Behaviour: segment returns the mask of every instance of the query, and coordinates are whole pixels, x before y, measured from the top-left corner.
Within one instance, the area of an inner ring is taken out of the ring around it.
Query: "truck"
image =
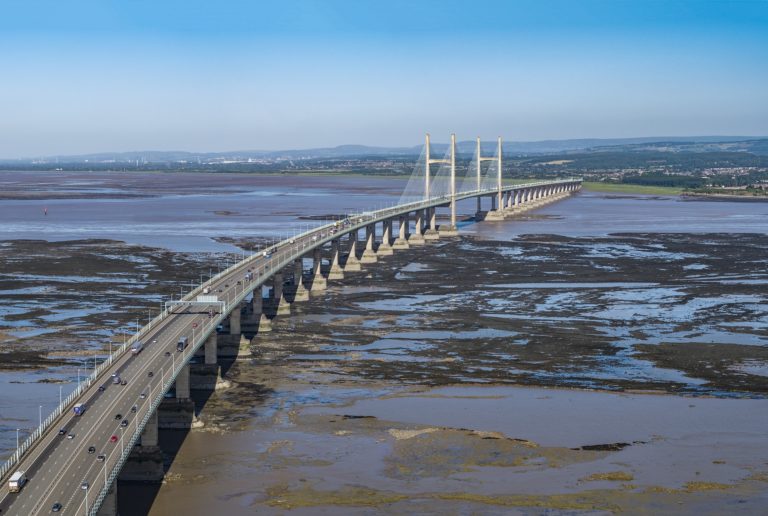
[[[73,411],[75,416],[80,416],[84,413],[86,409],[86,405],[83,403],[78,403],[80,404],[76,404],[73,408]]]
[[[134,355],[138,355],[143,349],[143,343],[140,341],[136,341],[131,348],[131,353]]]
[[[177,351],[181,352],[187,347],[188,343],[188,337],[184,337],[180,338],[177,344]]]
[[[15,471],[9,480],[8,487],[10,492],[19,492],[23,487],[26,484],[27,478],[24,471]]]
[[[203,290],[203,294],[206,295],[210,293],[210,289],[209,287],[205,287]]]

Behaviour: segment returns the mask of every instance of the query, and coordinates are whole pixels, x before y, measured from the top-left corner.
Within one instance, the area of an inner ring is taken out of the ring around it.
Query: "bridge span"
[[[448,160],[434,160],[426,155],[424,198],[379,210],[359,213],[312,229],[247,257],[211,278],[175,302],[166,303],[166,309],[109,357],[35,430],[0,469],[0,514],[25,515],[49,514],[56,503],[63,514],[117,515],[116,478],[159,482],[163,475],[162,454],[158,446],[158,428],[189,428],[194,418],[194,405],[190,398],[190,388],[214,388],[220,379],[219,359],[223,355],[245,353],[250,343],[242,338],[243,325],[257,328],[256,334],[270,330],[271,320],[265,313],[265,306],[278,315],[290,314],[291,303],[309,299],[310,292],[321,293],[329,280],[335,280],[398,250],[457,235],[456,202],[477,197],[477,220],[502,220],[569,196],[581,188],[581,180],[576,178],[512,185],[501,181],[501,143],[499,139],[495,185],[489,187],[479,165],[485,158],[477,157],[477,187],[471,190],[457,189],[455,170],[455,141],[453,137]],[[429,172],[429,164],[443,162],[451,167],[447,191],[440,192]],[[19,492],[9,493],[8,480],[16,471],[23,471],[28,481]],[[450,224],[438,225],[436,212],[439,207],[450,208]],[[74,415],[72,407],[83,402],[86,408],[82,415]],[[490,209],[483,213],[481,201],[485,197],[491,198]],[[312,261],[310,274],[304,275],[304,258]],[[137,355],[130,350],[139,341],[144,347]],[[112,383],[115,374],[127,384]],[[262,297],[266,286],[270,295]]]

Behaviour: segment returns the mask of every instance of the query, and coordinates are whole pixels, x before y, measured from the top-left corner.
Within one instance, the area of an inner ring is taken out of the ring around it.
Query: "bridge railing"
[[[97,381],[101,375],[113,365],[115,361],[119,360],[134,343],[146,337],[153,327],[166,318],[174,309],[163,309],[159,314],[121,345],[100,364],[95,367],[93,372],[70,393],[26,439],[0,468],[0,480],[4,477],[57,419],[69,409],[73,402]],[[262,264],[259,268],[259,280],[263,280],[267,269],[278,270],[302,255],[304,251],[291,253],[290,248],[294,240],[299,239],[337,227],[338,223],[350,224],[345,232],[359,229],[372,222],[378,221],[389,216],[393,216],[450,202],[452,197],[449,193],[445,195],[428,198],[377,210],[348,214],[346,218],[313,228],[276,243],[268,249],[281,254],[278,266],[266,267]],[[182,301],[191,301],[206,288],[260,257],[260,253],[253,253],[244,259],[236,263],[194,288],[181,298]],[[504,185],[502,190],[510,190],[552,185],[565,183],[580,182],[582,178],[570,178],[562,180],[544,181],[514,185]],[[489,188],[455,193],[457,198],[462,199],[484,195],[491,195],[497,193],[499,188]],[[237,299],[243,300],[249,294],[245,290]],[[330,234],[319,242],[331,240]],[[217,321],[224,319],[221,314]]]

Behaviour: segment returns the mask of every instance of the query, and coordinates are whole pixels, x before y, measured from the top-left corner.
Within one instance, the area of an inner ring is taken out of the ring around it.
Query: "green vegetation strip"
[[[680,187],[649,186],[643,185],[616,183],[592,182],[583,182],[583,188],[590,191],[635,194],[675,195],[682,193],[684,189]]]

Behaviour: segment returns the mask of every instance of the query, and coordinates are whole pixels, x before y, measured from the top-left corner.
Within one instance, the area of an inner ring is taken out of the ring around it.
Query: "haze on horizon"
[[[478,1],[356,2],[351,0],[217,3],[189,0],[111,2],[85,0],[75,3],[34,0],[0,5],[0,158],[148,150],[227,151],[239,149],[267,150],[330,147],[350,143],[377,146],[411,146],[420,143],[426,130],[442,141],[453,131],[461,139],[502,136],[519,141],[570,138],[711,135],[767,135],[768,126],[768,2],[761,1],[607,0]]]

